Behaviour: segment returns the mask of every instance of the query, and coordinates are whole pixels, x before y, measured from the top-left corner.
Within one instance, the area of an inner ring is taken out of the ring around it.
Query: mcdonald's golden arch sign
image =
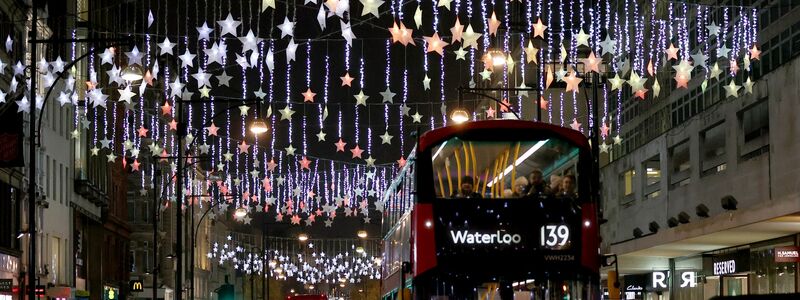
[[[133,292],[143,292],[144,288],[143,286],[143,282],[140,280],[131,280],[129,283],[130,291]]]

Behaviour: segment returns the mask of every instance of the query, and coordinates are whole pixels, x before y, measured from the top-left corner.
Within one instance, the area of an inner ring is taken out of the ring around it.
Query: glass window
[[[788,238],[785,242],[751,248],[750,257],[750,267],[754,274],[750,276],[752,281],[750,284],[752,294],[772,294],[791,293],[795,292],[795,263],[787,262],[775,262],[775,248],[783,246],[794,246],[794,241]]]
[[[532,196],[562,196],[577,197],[577,182],[576,171],[579,149],[566,141],[553,139],[522,141],[469,141],[458,138],[452,138],[431,149],[432,157],[434,185],[438,197],[453,198],[467,197],[500,198],[516,198]]]
[[[633,184],[634,179],[636,175],[635,169],[631,169],[624,172],[623,171],[622,178],[622,186],[623,196],[628,196],[633,194],[634,193]]]
[[[689,144],[688,139],[672,147],[671,152],[672,171],[677,173],[689,170],[690,166],[690,161]]]
[[[744,143],[747,143],[760,137],[768,133],[769,129],[769,116],[768,103],[765,99],[743,111],[741,115],[742,129],[742,133],[744,136]]]
[[[725,131],[724,122],[722,122],[700,133],[701,140],[701,144],[703,171],[712,170],[716,170],[717,167],[725,163]]]
[[[644,164],[644,168],[646,172],[646,186],[651,186],[656,184],[660,182],[661,177],[660,158],[658,155],[656,155],[647,160]]]

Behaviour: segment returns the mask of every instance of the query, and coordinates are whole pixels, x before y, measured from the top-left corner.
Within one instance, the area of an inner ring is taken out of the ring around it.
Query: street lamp
[[[241,207],[239,208],[237,208],[234,214],[237,218],[242,218],[246,216],[247,215],[247,211],[245,208]]]
[[[367,237],[368,235],[367,231],[365,230],[360,230],[357,232],[357,236],[362,239]]]
[[[457,108],[452,112],[450,117],[452,121],[456,123],[456,124],[460,124],[465,122],[469,120],[469,115],[466,110],[460,107],[458,108]]]
[[[304,242],[308,240],[309,239],[308,235],[304,234],[300,234],[298,235],[298,239],[300,242]]]
[[[269,128],[265,121],[264,121],[260,119],[256,119],[251,123],[250,127],[250,131],[255,134],[258,135],[268,132]]]
[[[121,78],[127,81],[127,82],[131,82],[138,81],[143,79],[143,73],[140,67],[136,65],[128,65],[128,66],[124,68],[121,72]]]
[[[506,57],[504,53],[502,51],[498,50],[490,50],[486,55],[486,56],[491,62],[493,66],[498,67],[502,66],[506,64]]]

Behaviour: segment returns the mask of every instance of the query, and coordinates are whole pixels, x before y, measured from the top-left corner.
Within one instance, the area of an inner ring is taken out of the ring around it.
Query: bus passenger
[[[460,190],[455,194],[450,197],[452,198],[482,198],[480,194],[476,193],[474,189],[474,181],[472,177],[467,175],[462,177],[461,181]]]
[[[559,196],[564,197],[577,198],[576,187],[576,180],[575,176],[570,174],[563,177],[561,181],[561,190]]]
[[[559,176],[554,174],[550,176],[550,183],[549,187],[550,189],[549,194],[554,195],[558,195],[560,191],[561,182],[562,178]]]
[[[529,177],[529,188],[526,195],[533,195],[544,194],[549,193],[549,188],[546,182],[544,181],[542,171],[539,169],[534,169]]]
[[[516,178],[513,184],[512,191],[512,195],[509,197],[504,197],[507,198],[519,198],[525,196],[529,185],[527,179],[523,176],[519,176],[521,177]]]
[[[516,197],[514,193],[511,189],[505,189],[503,192],[503,198],[512,198]]]

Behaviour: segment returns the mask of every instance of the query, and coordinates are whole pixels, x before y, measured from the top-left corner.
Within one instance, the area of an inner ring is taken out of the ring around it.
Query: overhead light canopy
[[[368,234],[366,230],[360,230],[357,232],[357,236],[360,238],[365,238],[369,235]]]
[[[250,127],[250,131],[255,134],[257,135],[265,133],[269,131],[269,128],[266,122],[260,119],[256,119],[251,123]]]
[[[298,236],[298,240],[302,242],[304,242],[308,240],[309,239],[308,235],[304,234],[299,234]]]

